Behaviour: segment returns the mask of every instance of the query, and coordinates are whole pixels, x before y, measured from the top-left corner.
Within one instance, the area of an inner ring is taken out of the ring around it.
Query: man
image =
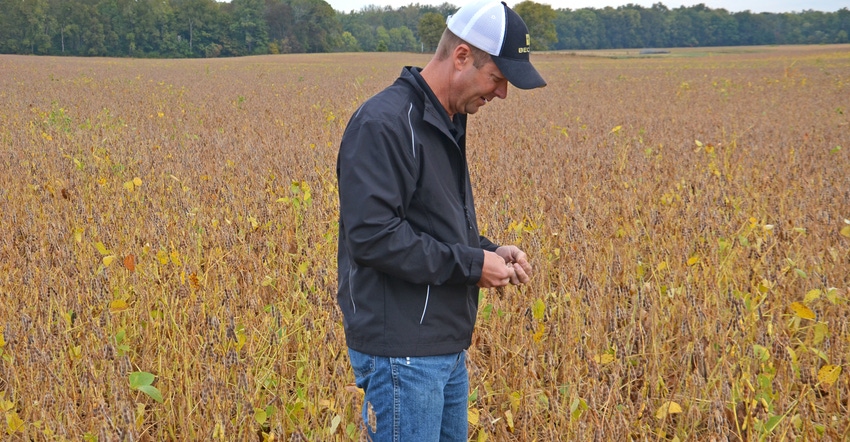
[[[363,417],[371,441],[467,441],[467,401],[469,385],[464,352],[469,347],[478,308],[478,289],[527,283],[532,270],[525,253],[515,246],[499,246],[479,235],[466,159],[466,118],[495,98],[506,98],[508,82],[524,90],[546,85],[529,60],[529,38],[526,25],[514,11],[496,0],[477,1],[450,17],[434,58],[422,69],[405,67],[396,82],[364,103],[351,118],[342,139],[337,164],[340,204],[338,268],[339,278],[338,302],[344,316],[346,340],[357,385],[365,390]]]

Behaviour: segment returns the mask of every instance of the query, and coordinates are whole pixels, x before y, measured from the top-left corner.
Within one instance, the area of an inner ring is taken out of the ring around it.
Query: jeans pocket
[[[350,358],[352,369],[356,378],[357,383],[360,384],[363,379],[375,371],[376,361],[376,356],[366,354],[358,352],[349,348],[348,350]]]

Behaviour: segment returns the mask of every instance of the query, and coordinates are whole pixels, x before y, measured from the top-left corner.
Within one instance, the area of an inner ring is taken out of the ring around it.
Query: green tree
[[[240,55],[266,53],[269,40],[268,35],[268,25],[264,18],[265,8],[264,0],[232,0],[231,4],[232,10],[229,29],[231,34],[231,40],[234,44],[234,48]]]
[[[35,54],[48,54],[52,44],[50,34],[56,27],[55,20],[50,12],[47,0],[0,0],[0,26],[0,50],[4,53]]]
[[[422,16],[419,20],[417,27],[420,41],[426,51],[433,52],[436,48],[443,33],[446,27],[446,21],[444,17],[438,13],[434,12],[430,12],[422,15]]]
[[[640,22],[641,16],[637,10],[630,6],[628,7],[620,7],[616,9],[609,7],[604,8],[599,14],[605,26],[608,45],[612,48],[631,48],[644,46],[640,36],[641,32],[641,26]]]
[[[353,37],[357,40],[361,49],[369,52],[376,51],[377,41],[374,29],[367,24],[355,21],[344,26],[345,31],[351,33]]]
[[[200,45],[196,45],[196,37],[200,36],[209,37],[210,33],[208,27],[214,26],[218,12],[218,4],[213,0],[170,0],[173,8],[177,28],[175,29],[179,32],[177,41],[179,46],[185,45],[186,55],[191,56],[199,56],[203,55]],[[213,29],[214,33],[221,36],[221,29]]]
[[[298,46],[298,52],[314,53],[319,52],[330,52],[336,50],[342,46],[341,37],[342,31],[341,26],[332,7],[323,0],[289,0],[293,13],[293,47]]]
[[[356,38],[350,33],[350,32],[346,31],[342,33],[341,38],[342,43],[340,47],[340,51],[345,52],[358,52],[362,50]]]
[[[575,12],[576,19],[575,22],[575,37],[578,44],[578,49],[593,49],[602,48],[606,39],[604,25],[597,14],[595,10],[586,8]]]
[[[531,39],[531,50],[536,51],[547,50],[558,41],[558,37],[555,26],[556,13],[551,6],[543,4],[536,3],[530,0],[526,0],[513,7],[514,11],[520,16],[527,25]]]
[[[375,50],[379,52],[385,52],[389,51],[390,39],[389,32],[383,26],[379,26],[376,30],[376,46]]]
[[[390,38],[388,44],[389,51],[399,52],[404,51],[414,51],[418,49],[416,39],[412,31],[406,26],[402,26],[390,29],[388,32]]]

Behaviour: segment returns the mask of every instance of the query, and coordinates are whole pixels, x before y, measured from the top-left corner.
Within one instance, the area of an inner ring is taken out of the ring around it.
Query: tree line
[[[233,0],[226,4],[211,0],[0,0],[0,53],[87,56],[142,57],[211,57],[261,54],[370,51],[433,51],[445,26],[445,18],[459,9],[447,2],[437,6],[412,4],[398,8],[369,6],[357,11],[335,11],[325,0]],[[671,9],[659,2],[648,8],[631,4],[615,8],[554,9],[550,6],[527,0],[513,7],[529,26],[533,50],[610,49],[625,48],[850,43],[850,11],[846,8],[833,12],[806,11],[791,13],[755,13],[748,11],[731,13],[724,9],[711,9],[702,4]]]

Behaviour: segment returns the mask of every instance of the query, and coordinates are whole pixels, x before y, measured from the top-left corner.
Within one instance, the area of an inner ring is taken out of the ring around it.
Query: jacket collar
[[[466,115],[456,114],[454,120],[450,119],[447,112],[427,83],[421,75],[421,68],[409,66],[406,66],[402,71],[400,78],[416,90],[424,104],[424,112],[423,119],[430,124],[438,129],[462,147],[466,128]]]

